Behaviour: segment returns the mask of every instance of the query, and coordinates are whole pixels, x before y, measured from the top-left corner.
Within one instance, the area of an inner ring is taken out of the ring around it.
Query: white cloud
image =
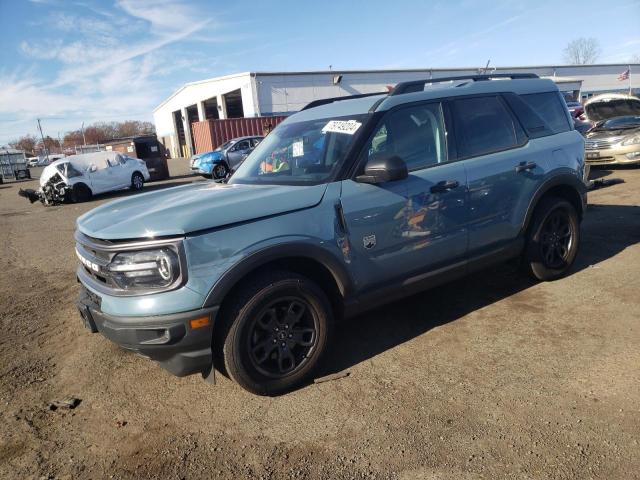
[[[166,62],[167,48],[192,36],[213,22],[181,2],[119,0],[115,5],[127,14],[116,11],[116,15],[94,8],[91,4],[75,3],[86,8],[86,14],[70,14],[55,10],[38,22],[37,27],[48,34],[40,40],[27,40],[20,43],[19,49],[26,58],[41,62],[56,62],[54,78],[39,78],[34,71],[7,73],[0,69],[0,143],[33,130],[36,117],[44,118],[48,127],[63,131],[76,128],[81,122],[104,121],[123,119],[151,119],[153,109],[161,100],[165,92],[159,80],[181,68],[201,69],[203,59],[198,59],[188,52],[181,52],[179,60]],[[36,0],[35,3],[54,4],[49,0]]]

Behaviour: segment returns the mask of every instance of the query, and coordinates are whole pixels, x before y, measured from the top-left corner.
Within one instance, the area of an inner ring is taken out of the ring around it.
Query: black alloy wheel
[[[571,222],[569,216],[565,210],[559,209],[555,209],[547,218],[542,227],[540,234],[540,247],[543,261],[548,268],[556,269],[561,268],[567,263],[574,236]]]
[[[576,258],[580,241],[580,219],[576,209],[573,204],[562,198],[550,196],[542,199],[536,208],[526,238],[526,247],[524,255],[524,265],[535,279],[545,281],[555,280],[567,274]]]
[[[302,298],[294,297],[283,297],[270,303],[258,313],[249,327],[248,348],[253,367],[259,372],[268,377],[275,378],[290,374],[301,368],[308,359],[317,339],[317,319],[308,303]]]
[[[297,273],[283,270],[273,270],[255,274],[244,283],[223,306],[220,313],[220,328],[214,332],[214,365],[247,390],[258,395],[276,395],[291,391],[309,380],[320,364],[329,341],[333,327],[333,309],[325,292],[313,281]]]

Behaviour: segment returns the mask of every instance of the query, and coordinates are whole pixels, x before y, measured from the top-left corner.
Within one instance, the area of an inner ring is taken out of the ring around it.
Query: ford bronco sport
[[[209,379],[218,368],[250,392],[266,395],[285,393],[309,379],[325,352],[335,319],[343,318],[464,275],[494,263],[520,257],[527,270],[538,280],[554,280],[566,274],[575,260],[580,240],[580,224],[586,202],[583,137],[573,129],[570,115],[555,83],[526,74],[433,79],[400,83],[391,92],[318,100],[284,121],[260,143],[226,184],[202,182],[117,200],[85,213],[77,221],[76,248],[80,263],[76,274],[82,285],[78,306],[86,326],[125,348],[155,360],[172,373],[180,376],[199,372]]]

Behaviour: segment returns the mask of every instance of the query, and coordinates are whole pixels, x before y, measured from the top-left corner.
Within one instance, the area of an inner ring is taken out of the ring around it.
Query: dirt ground
[[[133,478],[188,479],[207,478],[320,479],[383,478],[455,480],[486,479],[640,479],[640,169],[595,170],[596,177],[621,178],[626,182],[591,192],[585,221],[581,251],[570,277],[551,283],[532,283],[507,264],[385,307],[340,325],[325,373],[348,372],[346,377],[310,386],[278,398],[254,397],[220,375],[214,387],[197,376],[175,378],[148,360],[124,352],[104,338],[85,331],[73,304],[77,293],[73,236],[75,217],[97,205],[130,192],[107,195],[85,204],[50,207],[30,203],[17,195],[18,187],[35,187],[36,181],[0,185],[0,478]],[[185,165],[171,165],[178,178],[146,188],[159,188],[200,179],[182,175]],[[52,402],[70,397],[82,400],[75,409],[49,409]]]

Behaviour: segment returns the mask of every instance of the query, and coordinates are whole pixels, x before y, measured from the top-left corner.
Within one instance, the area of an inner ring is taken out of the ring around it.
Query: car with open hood
[[[263,136],[246,136],[232,139],[218,146],[215,150],[194,155],[190,160],[191,171],[203,176],[217,180],[221,180],[226,178],[228,174],[237,168],[264,138]]]
[[[253,150],[226,183],[200,182],[108,202],[78,217],[75,237],[81,290],[77,305],[85,326],[129,350],[155,361],[175,375],[201,374],[211,380],[217,369],[253,393],[273,396],[305,384],[318,369],[332,339],[335,322],[514,257],[538,280],[554,280],[568,273],[576,257],[580,241],[580,223],[586,204],[584,143],[554,82],[529,74],[495,74],[414,81],[398,84],[392,91],[318,100],[284,120]]]
[[[593,125],[585,135],[586,160],[589,165],[611,165],[640,164],[640,99],[632,95],[618,94],[608,94],[594,97],[585,103],[585,113]]]

